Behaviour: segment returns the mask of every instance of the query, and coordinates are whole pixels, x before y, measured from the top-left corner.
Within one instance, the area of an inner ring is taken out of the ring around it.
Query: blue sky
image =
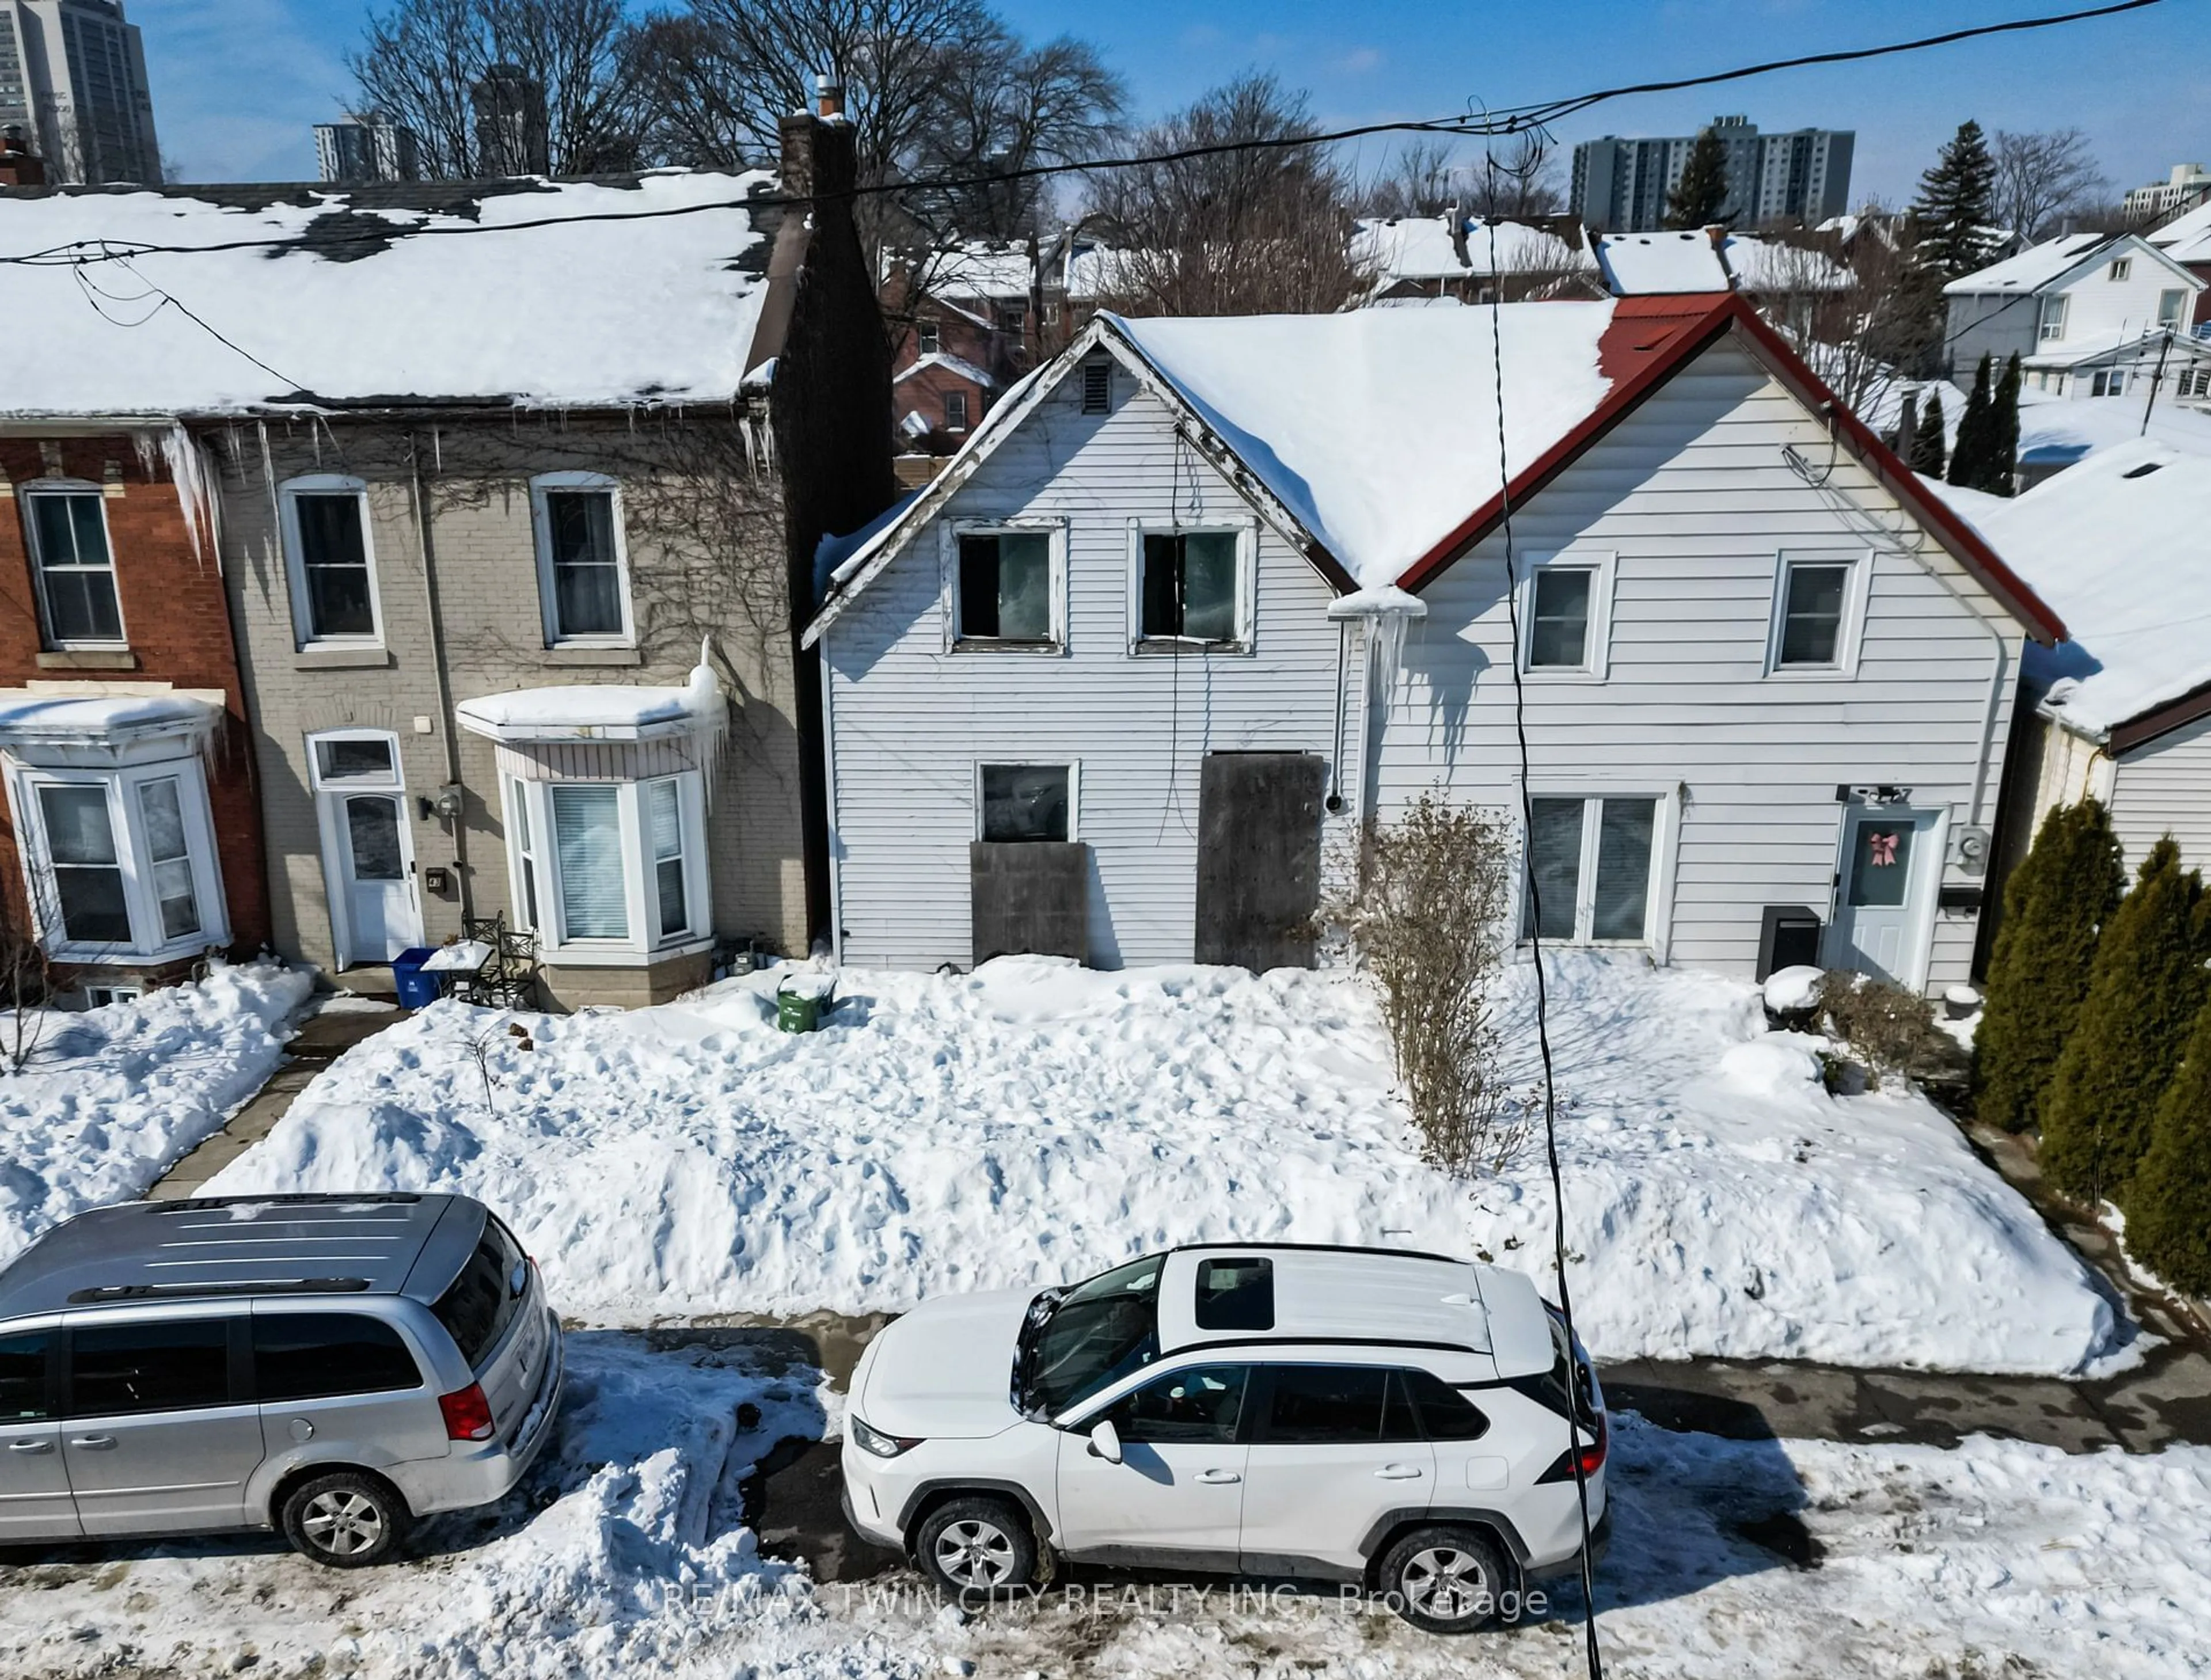
[[[2057,0],[1462,0],[1451,4],[1304,0],[1124,0],[1083,12],[1042,0],[999,0],[1007,19],[1035,37],[1068,30],[1092,39],[1130,80],[1142,113],[1166,110],[1239,71],[1261,67],[1311,91],[1317,112],[1330,126],[1457,112],[1474,102],[1503,105],[1760,59],[1866,44],[2068,8]],[[1558,132],[1562,149],[1590,135],[1687,132],[1717,112],[1743,112],[1762,127],[1830,126],[1857,131],[1853,197],[1906,198],[1936,146],[1967,115],[1990,130],[2077,125],[2089,131],[2105,170],[2122,186],[2160,178],[2173,161],[2211,159],[2211,3],[2169,0],[2141,13],[2014,38],[1970,43],[1884,63],[1782,73],[1725,88],[1620,101],[1577,118]],[[342,62],[368,9],[351,0],[124,0],[143,33],[163,149],[194,179],[297,179],[313,174],[311,125],[341,109],[351,85]],[[1370,141],[1356,159],[1366,169],[1386,163],[1386,143]]]

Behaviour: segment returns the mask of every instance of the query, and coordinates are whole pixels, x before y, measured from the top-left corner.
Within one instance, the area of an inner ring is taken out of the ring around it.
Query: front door
[[[76,1326],[70,1334],[70,1399],[62,1435],[69,1479],[83,1533],[92,1537],[215,1529],[245,1523],[245,1485],[264,1456],[259,1406],[232,1393],[231,1321],[220,1317]]]
[[[333,918],[340,966],[385,962],[421,943],[421,930],[414,877],[411,844],[402,793],[331,791],[322,796],[324,846],[335,863]]]
[[[1254,971],[1313,965],[1313,919],[1319,900],[1323,811],[1327,783],[1327,762],[1317,755],[1290,753],[1208,753],[1202,761],[1194,955],[1196,962],[1243,966]]]
[[[76,1536],[80,1531],[70,1491],[61,1445],[61,1426],[53,1416],[50,1366],[59,1336],[54,1330],[45,1329],[0,1334],[0,1544],[29,1544]]]
[[[1136,1564],[1199,1559],[1221,1568],[1234,1568],[1242,1515],[1244,1472],[1249,1452],[1241,1437],[1248,1367],[1200,1366],[1166,1373],[1142,1386],[1106,1410],[1122,1440],[1123,1459],[1118,1465],[1094,1453],[1086,1433],[1072,1429],[1061,1435],[1057,1471],[1060,1541],[1068,1551],[1098,1560]]]
[[[1847,968],[1915,988],[1922,983],[1929,907],[1939,878],[1938,813],[1895,809],[1853,807],[1847,810],[1837,905],[1827,960],[1830,967]]]

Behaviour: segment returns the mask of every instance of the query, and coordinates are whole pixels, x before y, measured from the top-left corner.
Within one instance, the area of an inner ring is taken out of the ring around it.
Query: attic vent
[[[2147,476],[2158,470],[2164,464],[2160,462],[2150,462],[2142,464],[2124,472],[2122,476],[2126,479],[2137,479]]]
[[[1082,368],[1083,379],[1082,412],[1087,415],[1109,413],[1111,405],[1112,361],[1105,358],[1096,358],[1085,362]]]

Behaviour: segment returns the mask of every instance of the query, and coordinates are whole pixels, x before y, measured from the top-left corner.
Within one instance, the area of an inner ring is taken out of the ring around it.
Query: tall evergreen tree
[[[2132,1254],[2171,1285],[2197,1296],[2211,1295],[2211,1005],[2196,1016],[2180,1070],[2165,1092],[2156,1112],[2149,1148],[2129,1190],[2125,1204],[2127,1245]]]
[[[1692,145],[1680,179],[1669,192],[1665,227],[1677,230],[1694,230],[1723,221],[1721,211],[1729,192],[1726,145],[1712,126],[1701,130]]]
[[[1984,490],[1993,455],[1991,361],[1986,353],[1981,359],[1963,412],[1948,466],[1948,482],[1971,488]]]
[[[1996,165],[1978,124],[1968,118],[1942,148],[1936,164],[1923,174],[1919,194],[1911,209],[1918,231],[1914,259],[1923,269],[1945,282],[1960,278],[1988,264],[1995,248],[1990,235],[1996,213]]]
[[[2090,800],[2050,810],[2029,850],[2004,885],[2002,911],[1989,965],[1984,1010],[1975,1033],[1973,1078],[1978,1115],[1988,1122],[2017,1132],[2040,1125],[2052,1074],[2074,1030],[2088,987],[2099,935],[2120,901],[2126,884],[2120,847],[2101,803]]]
[[[1990,473],[1992,494],[2008,497],[2014,494],[2020,436],[2020,398],[2023,379],[2020,359],[2015,350],[2008,358],[1992,401]]]
[[[2205,994],[2202,937],[2198,923],[2202,886],[2195,870],[2182,871],[2178,846],[2169,835],[2160,840],[2142,863],[2135,884],[2113,913],[2097,946],[2087,998],[2062,1055],[2044,1117],[2040,1163],[2056,1187],[2082,1199],[2121,1201],[2147,1148],[2159,1101],[2172,1077]]]
[[[1945,422],[1941,406],[1939,389],[1931,386],[1924,391],[1925,403],[1919,415],[1913,435],[1909,440],[1908,464],[1914,472],[1925,478],[1941,479],[1946,465],[1946,442]]]

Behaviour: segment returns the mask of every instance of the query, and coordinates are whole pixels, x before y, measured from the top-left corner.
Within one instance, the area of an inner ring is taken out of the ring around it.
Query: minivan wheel
[[[1025,1513],[1011,1501],[985,1496],[954,1498],[933,1510],[919,1526],[914,1539],[915,1559],[925,1574],[942,1588],[964,1598],[1015,1591],[1031,1586],[1037,1577],[1038,1551]]]
[[[1476,1632],[1495,1622],[1510,1581],[1495,1546],[1476,1530],[1433,1526],[1412,1529],[1387,1550],[1378,1572],[1379,1584],[1390,1604],[1405,1621],[1427,1632],[1449,1635]]]
[[[398,1493],[379,1477],[356,1471],[337,1471],[307,1478],[293,1488],[283,1502],[279,1520],[289,1543],[302,1555],[321,1564],[346,1568],[367,1567],[387,1562],[397,1553],[412,1518]]]

